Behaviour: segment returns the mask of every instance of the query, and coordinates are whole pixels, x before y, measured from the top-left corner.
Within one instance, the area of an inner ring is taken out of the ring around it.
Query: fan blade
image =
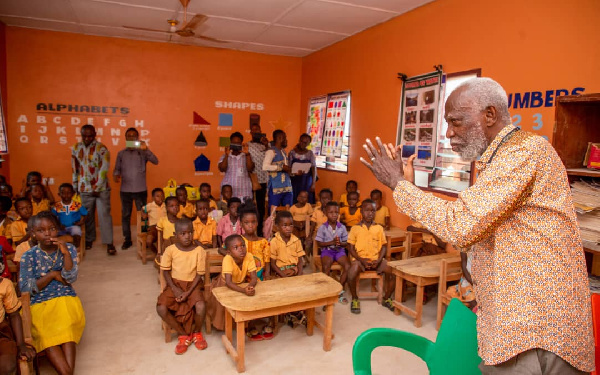
[[[207,16],[199,14],[197,14],[188,22],[184,25],[183,25],[181,29],[183,30],[188,29],[195,29],[207,20],[208,18]]]
[[[198,35],[196,35],[195,38],[196,38],[212,42],[219,43],[229,43],[226,41],[210,37]]]
[[[168,31],[155,29],[144,28],[128,26],[123,25],[122,27],[128,29],[144,31],[158,32],[163,33],[172,34]]]

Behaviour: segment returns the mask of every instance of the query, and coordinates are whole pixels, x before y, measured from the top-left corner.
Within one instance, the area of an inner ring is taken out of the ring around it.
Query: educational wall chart
[[[349,112],[348,109],[350,92],[341,92],[343,93],[330,94],[328,98],[325,125],[322,144],[321,155],[338,157],[342,156],[343,139],[345,135],[344,130],[348,117]]]
[[[442,77],[442,71],[435,72],[404,79],[400,108],[397,143],[402,145],[402,156],[404,160],[416,153],[415,166],[434,168],[436,152],[439,106]]]
[[[327,95],[322,95],[324,96],[314,97],[309,99],[309,103],[307,115],[307,133],[312,137],[310,148],[316,156],[320,153],[323,135],[323,130],[325,123],[325,118],[327,102]]]

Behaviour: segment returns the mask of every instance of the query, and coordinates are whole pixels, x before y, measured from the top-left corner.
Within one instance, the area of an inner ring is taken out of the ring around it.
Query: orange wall
[[[19,189],[27,172],[35,169],[55,179],[54,192],[61,182],[71,182],[70,146],[75,143],[78,126],[70,125],[71,116],[61,115],[61,125],[52,124],[55,115],[46,115],[47,124],[37,124],[36,102],[127,107],[131,110],[127,117],[94,117],[96,128],[103,128],[104,133],[100,138],[110,149],[113,166],[118,151],[124,147],[124,131],[137,120],[141,120],[151,149],[160,160],[159,166],[148,166],[148,189],[165,186],[167,179],[173,177],[179,183],[188,182],[196,186],[205,181],[211,183],[213,195],[218,196],[222,177],[216,166],[221,153],[218,146],[219,137],[227,137],[234,131],[247,131],[250,112],[260,113],[263,131],[270,133],[277,127],[286,129],[291,145],[298,139],[300,125],[301,59],[217,49],[137,41],[7,27],[9,142],[12,164],[10,176],[15,190]],[[209,146],[203,149],[195,148],[194,141],[199,132],[191,127],[194,110],[211,123],[209,130],[204,130]],[[195,176],[193,161],[202,152],[210,159],[212,176]],[[264,109],[220,109],[215,106],[216,101],[263,104]],[[116,225],[120,222],[119,186],[113,183],[112,210]],[[219,113],[233,113],[233,128],[218,129]],[[57,131],[66,131],[66,139],[61,139]],[[111,129],[122,133],[110,137]],[[84,125],[88,116],[78,116]],[[118,121],[124,119],[127,125],[121,127]],[[29,123],[24,123],[21,115],[26,115]],[[27,136],[27,143],[22,143],[22,135]],[[109,119],[110,123],[104,127],[104,119]]]
[[[3,120],[6,121],[7,117],[7,86],[6,57],[6,26],[0,21],[0,88],[1,94],[0,101],[1,99],[2,108],[4,112],[4,116]],[[6,161],[0,164],[0,175],[3,175],[9,182],[10,176],[9,159],[9,155],[3,155],[3,157]]]
[[[303,59],[302,74],[302,122],[306,119],[307,100],[312,96],[349,89],[352,93],[352,99],[349,174],[319,171],[320,179],[316,188],[331,187],[337,197],[344,191],[346,179],[358,179],[361,196],[366,196],[374,187],[384,190],[385,201],[392,211],[393,225],[406,226],[409,218],[396,212],[390,191],[377,182],[358,159],[365,154],[362,148],[365,138],[379,136],[385,141],[395,142],[402,82],[396,78],[398,71],[412,76],[433,71],[433,65],[442,64],[446,72],[457,72],[482,67],[482,75],[491,77],[503,85],[508,93],[554,90],[565,88],[585,87],[585,93],[600,92],[600,77],[597,72],[600,61],[600,22],[600,2],[596,0],[582,0],[567,2],[557,0],[505,1],[438,0],[338,43]],[[526,130],[533,130],[535,113],[542,115],[543,126],[535,131],[551,138],[554,121],[554,107],[511,109],[511,115],[521,114],[521,126]]]

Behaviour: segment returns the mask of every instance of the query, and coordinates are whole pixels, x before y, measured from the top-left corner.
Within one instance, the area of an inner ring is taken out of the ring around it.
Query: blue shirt
[[[339,238],[340,242],[347,242],[348,237],[348,233],[346,227],[338,221],[335,228],[329,225],[329,222],[326,222],[319,227],[316,235],[315,240],[321,242],[332,242],[337,235]],[[321,249],[329,249],[335,251],[340,251],[344,249],[343,247],[330,246],[324,247]]]
[[[81,217],[87,215],[88,213],[86,209],[81,202],[77,202],[72,200],[70,204],[65,204],[60,200],[52,207],[52,213],[58,217],[60,224],[66,227],[70,227],[74,225],[81,220]]]
[[[25,252],[21,258],[20,263],[19,285],[21,292],[29,292],[31,295],[31,305],[59,297],[68,296],[76,296],[75,289],[70,285],[76,281],[78,273],[77,254],[76,248],[72,245],[68,243],[66,244],[73,261],[73,265],[72,269],[68,271],[63,269],[64,263],[64,256],[58,249],[54,252],[49,254],[44,251],[37,245]],[[57,280],[53,280],[44,288],[40,290],[35,281],[52,271],[60,271],[62,276],[69,284],[65,285]]]

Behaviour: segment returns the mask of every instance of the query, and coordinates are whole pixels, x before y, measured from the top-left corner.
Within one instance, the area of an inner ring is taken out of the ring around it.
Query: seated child
[[[30,236],[27,230],[27,222],[32,215],[32,205],[30,199],[24,198],[18,198],[15,202],[15,207],[17,212],[20,218],[11,224],[11,236],[14,246],[18,246],[19,244],[28,240]]]
[[[157,230],[162,236],[163,240],[162,249],[158,249],[157,258],[159,260],[159,256],[167,246],[175,243],[175,227],[174,225],[177,220],[177,215],[179,211],[179,203],[176,197],[166,197],[165,203],[167,215],[163,217],[159,218],[156,226]]]
[[[474,248],[473,247],[466,252],[460,251],[461,261],[461,267],[463,275],[457,285],[450,286],[447,290],[449,297],[454,298],[458,298],[462,303],[467,303],[469,307],[475,311],[477,303],[475,297],[475,293],[472,286],[473,284],[471,273],[472,256]]]
[[[192,220],[196,217],[196,209],[194,205],[187,200],[187,189],[183,186],[179,186],[176,190],[176,197],[180,207],[179,211],[176,218],[181,218],[184,216]]]
[[[40,172],[36,171],[31,171],[27,173],[26,179],[23,182],[21,190],[17,195],[17,197],[25,197],[29,199],[31,198],[31,186],[38,184],[38,185],[42,184],[42,176]]]
[[[201,246],[205,249],[214,248],[218,247],[217,238],[217,223],[213,218],[209,216],[209,210],[210,204],[208,200],[204,198],[202,198],[196,202],[196,206],[197,218],[193,221],[194,231],[194,237],[195,243]]]
[[[264,237],[259,237],[257,233],[258,221],[258,213],[253,201],[248,201],[239,207],[241,225],[244,233],[243,236],[247,251],[253,256],[256,264],[257,276],[260,281],[270,279],[270,256],[271,258],[269,242]]]
[[[309,195],[307,191],[301,191],[297,197],[297,203],[291,206],[289,211],[292,215],[294,224],[294,229],[293,234],[304,242],[307,236],[306,233],[308,229],[306,225],[307,218],[310,218],[313,213],[313,209],[311,205],[307,203]]]
[[[329,189],[322,189],[319,193],[319,200],[321,205],[315,208],[312,215],[311,214],[309,235],[305,241],[305,249],[312,249],[312,242],[316,233],[316,229],[326,222],[327,218],[324,212],[324,208],[328,202],[332,201],[333,195],[332,191]]]
[[[275,218],[275,224],[279,230],[271,240],[270,244],[271,256],[271,267],[273,272],[280,277],[289,277],[303,274],[303,257],[305,253],[303,249],[301,241],[293,234],[293,221],[292,214],[288,211],[277,211]]]
[[[385,285],[383,306],[393,311],[394,308],[391,297],[395,286],[395,278],[390,267],[384,258],[387,250],[387,244],[385,234],[382,226],[378,225],[374,222],[374,218],[376,210],[376,203],[370,199],[366,199],[362,202],[361,209],[363,220],[352,228],[348,237],[349,251],[354,259],[350,267],[348,274],[348,283],[352,297],[351,312],[357,314],[361,312],[358,298],[356,290],[356,282],[360,273],[369,270],[375,271],[379,274],[385,274]]]
[[[17,296],[15,289],[11,280],[0,276],[0,369],[0,374],[15,374],[17,369],[17,358],[23,358],[29,361],[35,356],[35,350],[25,344],[24,339],[22,319],[20,314],[21,304]],[[4,254],[0,258],[0,275],[5,271],[5,264],[2,259]]]
[[[158,297],[156,310],[158,314],[172,329],[176,330],[179,336],[175,351],[179,355],[184,354],[193,342],[198,350],[203,350],[207,348],[207,344],[201,332],[205,317],[206,309],[203,294],[201,288],[205,274],[205,263],[206,255],[204,249],[193,242],[194,228],[191,220],[183,217],[175,222],[176,243],[167,247],[161,258],[160,268],[167,285]],[[191,328],[194,322],[194,329]]]
[[[387,230],[391,229],[390,228],[390,214],[389,210],[387,206],[382,205],[382,193],[379,189],[375,189],[370,193],[370,197],[376,204],[377,210],[374,218],[374,222],[382,226]]]
[[[44,187],[38,184],[33,184],[35,185],[31,185],[30,196],[33,209],[33,215],[37,215],[40,211],[49,211],[53,205],[54,201],[53,197],[50,192],[49,196],[53,199],[45,198],[45,194]]]
[[[82,232],[81,226],[85,225],[85,220],[88,213],[86,209],[81,202],[77,202],[73,200],[74,192],[73,186],[69,183],[62,183],[59,188],[59,196],[61,200],[55,203],[52,209],[52,213],[58,217],[61,229],[58,235],[63,235],[67,234],[73,237],[73,242],[77,248],[80,243]]]
[[[421,224],[417,222],[413,222],[412,225],[407,226],[407,231],[422,233],[422,240],[423,244],[416,254],[410,254],[410,257],[417,257],[430,255],[434,255],[446,252],[447,243],[437,236],[431,232]]]
[[[217,209],[222,211],[223,215],[226,215],[228,211],[227,206],[228,208],[228,203],[229,199],[231,199],[233,193],[232,190],[232,186],[227,184],[226,184],[221,187],[221,198],[217,203]]]
[[[13,198],[13,193],[12,186],[7,184],[0,184],[0,196],[3,196],[7,197],[11,200],[12,204],[12,208],[8,210],[7,216],[13,221],[18,220],[18,215],[15,208]]]
[[[315,238],[318,246],[321,250],[321,260],[323,271],[326,275],[330,276],[331,272],[331,267],[334,262],[338,262],[342,267],[342,272],[340,278],[340,283],[344,289],[346,283],[348,270],[351,265],[346,254],[346,249],[348,237],[348,233],[345,226],[338,221],[339,213],[339,205],[335,202],[328,202],[325,207],[325,211],[327,218],[327,222],[323,224],[319,227]],[[347,305],[348,301],[344,294],[343,288],[339,298],[339,302]]]
[[[228,212],[219,222],[217,226],[217,234],[218,246],[221,247],[227,237],[232,234],[242,234],[243,232],[239,218],[238,213],[238,209],[241,204],[241,200],[237,197],[229,198],[228,205]],[[225,255],[224,251],[220,250],[224,256]]]
[[[20,262],[21,266],[19,280],[20,291],[31,293],[31,308],[33,345],[38,353],[44,350],[50,362],[59,374],[72,374],[75,366],[75,360],[76,346],[79,342],[85,328],[85,314],[81,303],[72,286],[78,275],[78,261],[75,247],[57,240],[59,224],[55,216],[49,212],[42,212],[34,217],[32,232],[38,243],[23,255]]]
[[[14,262],[17,263],[17,267],[19,267],[20,260],[25,252],[37,244],[32,228],[33,228],[34,216],[32,216],[28,221],[28,225],[27,225],[30,236],[29,240],[22,243],[16,247],[14,255]]]
[[[362,220],[360,209],[357,205],[359,200],[359,194],[356,192],[350,192],[347,196],[348,205],[341,208],[340,211],[340,221],[346,226],[348,230]]]
[[[225,238],[224,247],[226,254],[223,260],[221,276],[214,279],[211,285],[211,290],[218,287],[225,286],[235,291],[251,296],[255,295],[255,287],[258,281],[256,273],[256,266],[253,255],[248,253],[245,244],[241,235],[237,234],[233,234]],[[208,313],[211,318],[213,326],[219,330],[223,330],[225,321],[225,309],[218,301],[212,292],[208,304]],[[239,285],[245,282],[250,282],[244,287]]]
[[[0,196],[0,236],[6,237],[9,242],[12,242],[12,238],[11,234],[10,227],[12,223],[12,219],[8,217],[8,213],[12,207],[12,200],[5,196]]]
[[[358,192],[358,183],[354,180],[348,180],[346,184],[346,193],[343,193],[340,197],[340,202],[339,200],[340,207],[343,207],[348,206],[347,195],[352,192]],[[358,201],[357,206],[358,206],[362,205],[360,201]]]
[[[200,185],[199,189],[200,197],[201,199],[205,199],[209,201],[209,212],[213,212],[212,211],[217,209],[217,204],[213,197],[212,198],[211,189],[211,185],[205,182]]]
[[[147,230],[146,244],[149,249],[154,252],[157,252],[155,244],[157,242],[158,236],[157,224],[160,218],[167,217],[164,191],[160,188],[156,188],[152,190],[152,202],[149,203],[142,208],[141,219],[147,222],[148,229]]]

